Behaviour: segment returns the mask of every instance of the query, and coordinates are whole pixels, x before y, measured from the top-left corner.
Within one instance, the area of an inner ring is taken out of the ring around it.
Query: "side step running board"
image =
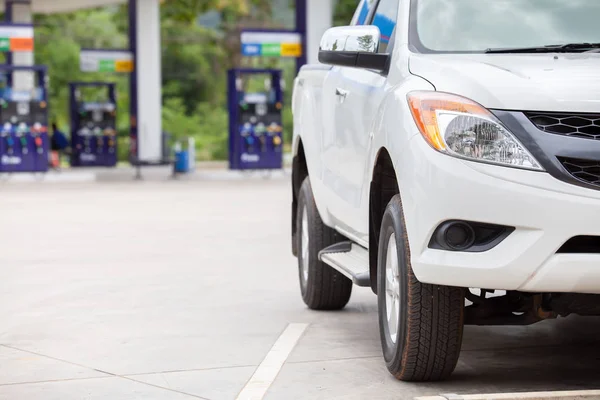
[[[371,287],[369,268],[369,255],[368,250],[350,241],[335,244],[320,251],[318,256],[319,260],[329,265],[353,281],[357,286],[366,287]]]

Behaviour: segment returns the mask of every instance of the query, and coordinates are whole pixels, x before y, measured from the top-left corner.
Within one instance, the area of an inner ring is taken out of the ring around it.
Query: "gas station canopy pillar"
[[[31,1],[21,0],[7,0],[6,5],[6,17],[7,23],[14,24],[33,24],[33,15]],[[13,87],[17,90],[31,90],[35,85],[35,73],[28,71],[17,71],[13,73]],[[8,53],[7,56],[8,58],[7,63],[17,66],[30,66],[34,65],[34,52],[20,52]]]
[[[131,107],[132,123],[136,138],[137,160],[141,163],[158,163],[163,159],[162,138],[162,99],[161,88],[162,84],[161,67],[160,7],[160,0],[129,0],[130,22],[130,45],[133,56],[135,68],[131,78],[131,90],[132,98]]]
[[[314,64],[318,63],[318,52],[321,38],[325,31],[333,26],[333,16],[335,3],[334,0],[304,0],[306,3],[306,46],[307,62],[310,64]]]

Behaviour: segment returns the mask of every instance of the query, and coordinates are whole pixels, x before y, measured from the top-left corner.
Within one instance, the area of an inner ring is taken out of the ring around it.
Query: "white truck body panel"
[[[562,54],[558,56],[551,54],[486,54],[464,55],[411,55],[409,61],[411,73],[425,77],[431,81],[438,91],[457,93],[476,101],[488,108],[514,110],[571,112],[598,112],[600,108],[600,77],[598,71],[600,55],[595,53],[588,54]]]

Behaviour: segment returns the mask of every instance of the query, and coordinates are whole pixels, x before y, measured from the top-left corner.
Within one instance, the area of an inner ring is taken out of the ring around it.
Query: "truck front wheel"
[[[384,358],[388,369],[397,379],[405,381],[435,381],[442,380],[450,376],[456,366],[461,348],[463,325],[464,289],[419,283],[411,268],[409,244],[404,219],[400,196],[396,195],[391,200],[384,213],[380,234],[378,254],[378,307],[380,336]]]
[[[308,176],[302,184],[299,193],[296,226],[297,230],[296,235],[298,254],[298,260],[300,287],[303,300],[309,308],[317,310],[330,310],[341,309],[346,305],[350,298],[353,284],[351,280],[318,259],[318,252],[323,249],[337,242],[338,238],[335,231],[324,224],[319,215],[313,196]]]

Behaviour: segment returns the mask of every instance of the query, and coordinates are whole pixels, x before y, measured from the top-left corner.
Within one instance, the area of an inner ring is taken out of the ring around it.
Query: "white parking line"
[[[238,395],[235,400],[258,400],[262,399],[273,382],[290,354],[300,338],[308,326],[308,324],[300,323],[290,323],[274,344],[269,352],[256,370],[253,375]]]

